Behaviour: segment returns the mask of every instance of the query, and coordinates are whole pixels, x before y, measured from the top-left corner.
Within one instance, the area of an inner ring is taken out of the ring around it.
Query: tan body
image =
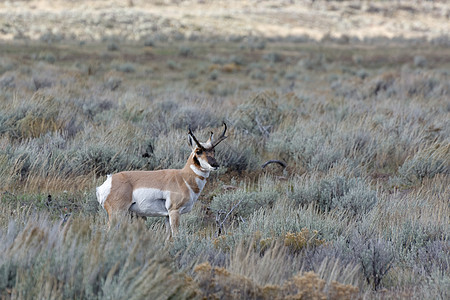
[[[176,235],[178,228],[180,215],[191,211],[201,192],[211,171],[217,169],[218,165],[214,157],[214,147],[225,138],[226,124],[225,129],[218,142],[212,143],[213,134],[206,143],[200,143],[196,140],[191,131],[189,131],[197,146],[190,140],[193,150],[183,169],[170,169],[154,171],[127,171],[109,175],[106,181],[97,188],[97,198],[99,202],[106,210],[110,219],[119,214],[123,214],[130,211],[140,216],[157,216],[166,217],[166,222],[170,224],[171,234]]]

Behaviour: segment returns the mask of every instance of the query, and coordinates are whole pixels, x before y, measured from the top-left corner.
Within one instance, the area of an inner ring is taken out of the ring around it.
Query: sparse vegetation
[[[448,37],[421,39],[373,37],[362,38],[326,36],[318,40],[306,35],[268,38],[261,35],[188,33],[189,26],[161,16],[153,20],[135,11],[142,25],[129,38],[114,30],[115,23],[124,33],[133,15],[107,14],[104,34],[81,41],[61,32],[43,32],[31,41],[27,32],[15,32],[17,39],[3,43],[0,61],[0,276],[0,299],[169,299],[287,299],[366,299],[397,298],[450,299],[450,208],[449,204],[450,126]],[[223,168],[212,174],[192,212],[182,216],[179,236],[166,242],[164,220],[159,218],[119,220],[108,229],[105,213],[95,200],[95,187],[104,181],[106,174],[126,170],[149,170],[183,167],[188,156],[187,129],[190,124],[200,139],[205,139],[226,120],[229,138],[217,148],[217,159]],[[326,1],[330,11],[343,4],[348,11],[390,15],[391,11],[380,1],[367,3]],[[98,15],[88,12],[88,29],[100,22]],[[268,160],[281,160],[285,165],[272,164],[261,167]],[[399,9],[411,13],[411,5]],[[231,23],[236,16],[225,16]],[[14,25],[3,30],[10,33]]]

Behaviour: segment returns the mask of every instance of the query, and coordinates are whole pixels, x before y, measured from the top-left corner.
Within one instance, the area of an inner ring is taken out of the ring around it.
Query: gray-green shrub
[[[264,136],[268,137],[269,133],[279,124],[282,118],[286,113],[278,103],[278,95],[274,93],[263,92],[239,105],[234,113],[233,118],[236,127],[249,133],[259,136]]]
[[[365,180],[358,178],[348,178],[338,175],[333,175],[321,179],[311,178],[306,181],[294,182],[288,193],[288,197],[300,205],[307,205],[311,203],[316,204],[319,209],[324,212],[334,209],[347,211],[353,216],[361,216],[368,212],[377,203],[377,196],[375,191],[373,191]]]
[[[444,145],[436,144],[424,149],[420,150],[413,156],[406,160],[402,166],[398,170],[400,181],[405,184],[410,185],[414,184],[417,182],[421,182],[426,178],[432,178],[438,174],[449,174],[450,156],[450,144]]]
[[[212,201],[210,207],[214,214],[222,221],[229,213],[228,220],[232,222],[238,221],[242,218],[246,219],[248,217],[254,212],[263,207],[270,208],[277,200],[280,196],[280,193],[271,186],[257,188],[256,191],[244,186],[232,191],[215,196]]]

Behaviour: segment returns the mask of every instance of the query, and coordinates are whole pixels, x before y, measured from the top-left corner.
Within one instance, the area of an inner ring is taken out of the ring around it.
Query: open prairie
[[[0,299],[342,299],[450,299],[450,5],[443,1],[38,1],[0,1]],[[106,213],[96,200],[95,188],[104,182],[107,174],[128,170],[155,170],[183,167],[191,151],[187,142],[189,125],[201,141],[208,139],[210,130],[219,133],[224,120],[228,125],[228,138],[215,148],[220,169],[212,173],[191,213],[182,215],[179,235],[167,241],[164,218],[124,219],[108,225]],[[264,166],[270,159],[285,163],[285,167],[275,162]]]

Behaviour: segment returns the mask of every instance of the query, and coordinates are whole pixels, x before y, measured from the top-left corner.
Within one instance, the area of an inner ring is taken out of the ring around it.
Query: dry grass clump
[[[293,233],[288,231],[284,237],[284,245],[289,248],[291,252],[297,253],[306,247],[313,247],[321,245],[325,243],[325,241],[318,238],[317,239],[318,231],[314,229],[311,233],[307,228],[303,228],[300,232]]]
[[[256,252],[261,254],[265,254],[267,250],[271,249],[271,251],[278,251],[282,252],[286,250],[291,254],[299,254],[304,250],[313,248],[325,244],[325,240],[318,238],[318,230],[310,230],[307,228],[303,228],[298,232],[287,232],[280,235],[281,236],[275,235],[272,231],[272,235],[263,234],[259,231],[257,231],[250,237],[248,236],[241,240],[251,239],[252,243],[249,243]],[[235,245],[230,244],[230,239],[234,238],[232,232],[227,235],[221,235],[213,239],[212,242],[215,248],[227,252],[235,248]],[[281,244],[283,247],[276,248],[276,250],[272,249],[275,245],[277,247]]]
[[[204,294],[207,298],[216,299],[247,299],[251,298],[258,299],[350,299],[358,293],[358,288],[351,285],[346,285],[333,281],[329,286],[313,272],[308,272],[294,276],[283,284],[279,285],[267,284],[269,285],[260,285],[254,282],[250,279],[244,276],[231,273],[224,268],[216,267],[212,267],[208,262],[198,265],[194,268],[195,278]]]
[[[38,93],[35,93],[31,98],[21,102],[18,98],[14,99],[10,102],[3,103],[2,108],[3,112],[1,125],[3,134],[7,134],[11,137],[17,139],[35,138],[50,132],[56,132],[64,130],[68,124],[67,120],[61,119],[64,115],[62,103],[53,97]]]

